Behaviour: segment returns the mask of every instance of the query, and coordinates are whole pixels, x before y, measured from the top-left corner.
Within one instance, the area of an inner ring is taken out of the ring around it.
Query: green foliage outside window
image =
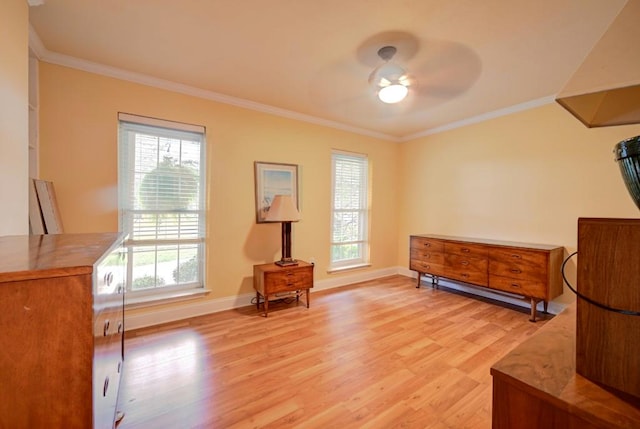
[[[197,195],[198,183],[198,179],[196,174],[192,168],[185,164],[181,165],[176,162],[172,157],[165,156],[158,166],[146,174],[142,180],[138,196],[141,204],[145,209],[152,210],[186,210]]]
[[[199,265],[198,260],[194,257],[180,264],[179,268],[174,269],[172,274],[173,278],[179,284],[192,282],[197,280]]]

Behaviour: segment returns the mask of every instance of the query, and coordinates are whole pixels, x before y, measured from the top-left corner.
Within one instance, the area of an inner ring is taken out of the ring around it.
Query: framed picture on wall
[[[254,164],[255,174],[256,223],[266,223],[266,216],[275,195],[291,195],[298,209],[299,209],[298,194],[298,165],[294,164],[275,163],[261,162],[257,161]]]

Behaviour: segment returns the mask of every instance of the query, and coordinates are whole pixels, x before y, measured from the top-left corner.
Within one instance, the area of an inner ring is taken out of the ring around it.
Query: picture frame
[[[291,195],[298,209],[299,209],[298,191],[298,164],[293,164],[254,161],[256,216],[256,223],[269,223],[265,220],[268,211],[275,195]]]

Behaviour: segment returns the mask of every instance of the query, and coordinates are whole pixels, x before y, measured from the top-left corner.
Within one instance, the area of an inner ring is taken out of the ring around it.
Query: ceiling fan
[[[347,46],[341,51],[347,55],[338,55],[335,60],[329,62],[315,74],[309,86],[310,99],[315,103],[325,106],[333,113],[332,119],[339,120],[340,115],[348,115],[353,118],[366,118],[375,117],[383,124],[393,124],[411,116],[447,102],[468,90],[481,73],[481,63],[477,54],[468,47],[452,41],[433,39],[419,39],[410,33],[395,31],[384,31],[368,37],[357,45],[354,53]],[[393,103],[382,102],[380,98],[395,90],[405,97]],[[393,82],[403,87],[393,87]]]
[[[377,51],[377,55],[385,62],[376,67],[369,76],[369,83],[375,87],[378,98],[385,103],[392,104],[400,102],[407,96],[410,86],[415,83],[414,81],[404,68],[392,60],[397,51],[395,46],[388,45],[382,47]]]

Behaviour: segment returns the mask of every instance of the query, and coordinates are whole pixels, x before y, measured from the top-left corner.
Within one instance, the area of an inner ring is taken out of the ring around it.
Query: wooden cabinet
[[[118,390],[123,360],[124,300],[124,261],[122,253],[122,236],[116,233],[72,234],[0,237],[0,331],[0,427],[13,428],[41,427],[90,428],[112,428],[114,424]]]
[[[295,293],[297,301],[300,295],[304,290],[306,297],[306,306],[309,307],[310,301],[310,290],[313,286],[313,271],[314,265],[303,261],[298,261],[298,265],[287,266],[283,267],[279,266],[274,263],[258,265],[254,265],[254,288],[256,291],[256,305],[259,310],[261,298],[264,304],[264,316],[268,317],[268,311],[269,297],[281,293]]]
[[[443,277],[477,286],[490,288],[497,291],[518,295],[531,301],[531,320],[536,321],[536,304],[542,300],[546,311],[548,302],[562,293],[562,283],[560,270],[564,249],[558,246],[508,242],[492,240],[482,240],[434,235],[416,235],[410,237],[410,269],[418,272],[418,288],[420,283],[420,274],[432,275],[432,283],[436,285],[438,277]]]
[[[576,373],[576,330],[576,307],[571,306],[547,323],[532,337],[519,345],[492,366],[493,386],[492,429],[625,429],[640,428],[640,407],[639,403],[617,395],[609,389]]]
[[[578,244],[577,289],[579,293],[593,302],[578,298],[577,303],[577,330],[576,337],[577,345],[576,364],[578,372],[593,381],[633,396],[640,402],[640,316],[607,310],[593,303],[628,312],[640,313],[640,256],[638,252],[640,245],[640,219],[611,219],[581,218],[578,222]]]

